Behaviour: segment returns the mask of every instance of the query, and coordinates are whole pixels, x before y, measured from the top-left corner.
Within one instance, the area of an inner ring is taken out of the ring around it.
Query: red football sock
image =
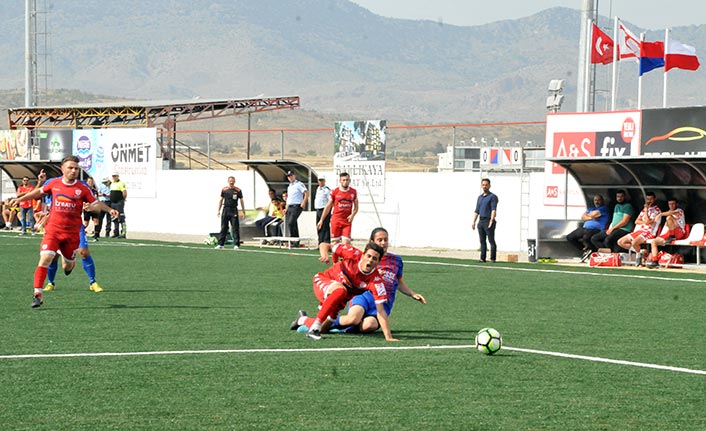
[[[34,288],[37,289],[42,289],[48,272],[48,268],[40,266],[37,266],[37,267],[34,274]]]
[[[311,328],[314,322],[315,322],[315,318],[311,317],[306,317],[304,320],[304,324],[302,325],[308,327],[306,328]]]
[[[317,315],[317,319],[321,322],[325,321],[327,317],[332,316],[330,317],[335,318],[340,310],[345,306],[347,296],[347,292],[345,288],[340,288],[334,290],[326,299],[322,305],[321,309]]]

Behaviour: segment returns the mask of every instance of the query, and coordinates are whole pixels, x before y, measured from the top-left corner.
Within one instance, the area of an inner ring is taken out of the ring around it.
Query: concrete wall
[[[362,203],[360,211],[353,224],[353,239],[367,239],[371,230],[381,224],[390,231],[392,245],[399,247],[424,247],[474,250],[479,248],[478,232],[470,230],[476,199],[480,192],[481,173],[417,173],[387,172],[386,177],[386,197],[384,203]],[[156,183],[157,197],[153,199],[128,197],[126,208],[128,232],[192,235],[205,235],[219,230],[220,221],[216,214],[221,188],[227,184],[227,176],[236,176],[236,185],[243,190],[245,204],[248,209],[266,206],[268,202],[267,187],[260,177],[252,171],[198,170],[164,170],[157,172]],[[499,252],[523,252],[527,245],[520,242],[520,178],[518,174],[491,173],[492,191],[499,196],[497,239]],[[536,236],[536,219],[541,218],[564,218],[564,208],[545,208],[543,204],[544,173],[531,173],[530,178],[530,224],[529,239]],[[300,236],[316,237],[315,212],[304,212],[299,220]],[[337,183],[331,172],[318,172],[327,177],[330,188]]]

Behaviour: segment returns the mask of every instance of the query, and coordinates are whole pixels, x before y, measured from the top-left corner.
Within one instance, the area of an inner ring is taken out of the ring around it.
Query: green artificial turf
[[[38,255],[39,238],[20,238],[0,234],[0,274],[0,428],[10,430],[363,430],[368,429],[513,430],[706,430],[703,397],[706,387],[706,346],[703,340],[706,275],[675,271],[571,268],[555,265],[502,263],[482,265],[463,260],[405,257],[405,280],[428,300],[426,307],[400,294],[391,317],[392,331],[401,342],[388,344],[380,334],[366,336],[333,334],[317,342],[288,329],[300,307],[314,314],[317,304],[310,285],[313,274],[326,268],[312,252],[247,247],[236,251],[186,244],[128,241],[91,244],[103,293],[90,292],[81,265],[68,277],[59,272],[56,292],[45,292],[45,305],[31,310],[32,278]],[[484,356],[470,347],[476,331],[488,325],[501,331],[506,346],[495,356]],[[623,364],[524,352],[518,348],[627,361]],[[121,353],[126,355],[20,357],[16,355],[84,354]],[[629,363],[683,368],[694,372],[634,366]],[[419,349],[386,350],[382,347],[415,347]]]

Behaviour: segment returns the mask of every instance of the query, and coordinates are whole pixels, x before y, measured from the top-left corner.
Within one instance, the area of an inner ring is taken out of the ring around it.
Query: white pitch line
[[[368,351],[432,350],[475,349],[476,345],[450,345],[436,346],[427,345],[423,346],[398,346],[364,347],[316,348],[270,349],[230,349],[208,350],[185,350],[141,352],[110,352],[88,353],[40,354],[0,355],[0,359],[14,360],[21,359],[100,357],[146,356],[169,355],[221,354],[279,353],[335,352]],[[504,346],[503,350],[515,351],[523,353],[536,354],[604,363],[654,369],[700,375],[706,375],[706,370],[700,370],[614,359],[529,349]]]
[[[652,276],[648,276],[635,274],[620,274],[601,272],[602,271],[594,272],[550,269],[529,268],[510,266],[503,266],[498,264],[494,264],[490,266],[483,266],[459,263],[439,262],[433,262],[417,261],[405,259],[405,264],[414,263],[412,264],[430,265],[449,266],[469,268],[481,268],[489,270],[502,270],[511,271],[530,272],[549,273],[566,274],[576,276],[593,276],[608,277],[627,278],[646,279],[664,281],[676,281],[697,283],[702,284],[706,284],[706,279],[680,278]]]
[[[578,276],[607,277],[611,277],[635,279],[646,279],[664,281],[687,282],[701,284],[706,284],[706,279],[684,278],[639,275],[637,274],[617,274],[600,271],[593,272],[551,269],[527,268],[497,264],[481,267],[477,264],[473,264],[450,262],[433,262],[405,259],[405,264],[414,264],[440,266],[446,266],[464,268],[481,268],[491,270],[499,270],[529,272],[550,273],[565,274]],[[112,242],[105,245],[122,246],[153,247],[166,247],[201,250],[214,250],[209,247],[205,248],[201,246],[167,244],[132,243],[124,242]],[[296,251],[283,249],[268,250],[264,249],[239,249],[237,253],[243,253],[282,254],[286,253],[292,256],[305,257],[310,257],[314,253],[302,253],[300,249]]]
[[[423,350],[446,349],[458,349],[475,348],[475,345],[463,345],[433,346],[428,345],[424,346],[395,346],[373,347],[352,347],[330,348],[304,348],[282,349],[233,349],[211,350],[188,350],[166,351],[138,352],[110,352],[86,353],[44,354],[0,355],[0,359],[32,359],[55,358],[92,357],[146,356],[157,355],[178,355],[201,354],[221,354],[244,353],[287,353],[310,352],[334,352],[357,351],[396,350]]]
[[[486,270],[498,270],[528,272],[549,273],[565,274],[579,276],[606,277],[651,280],[680,282],[702,284],[706,284],[706,279],[665,277],[652,275],[650,276],[635,274],[622,274],[608,273],[604,271],[598,271],[594,272],[552,269],[527,268],[512,266],[504,266],[501,264],[495,264],[491,266],[480,266],[476,264],[472,264],[451,262],[431,262],[408,259],[405,259],[405,264],[413,264],[456,267],[461,268],[482,268]],[[214,250],[210,247],[199,246],[184,244],[139,243],[129,242],[116,242],[112,241],[103,243],[99,246],[138,247],[166,247],[210,251]],[[272,250],[260,249],[241,249],[236,252],[239,253],[285,254],[286,253],[292,256],[303,257],[309,257],[313,255],[312,253],[303,253],[299,250],[276,249]]]
[[[530,349],[507,347],[503,347],[503,349],[525,353],[538,354],[566,358],[584,360],[588,361],[605,363],[655,369],[701,375],[706,375],[706,370],[700,370],[669,366],[613,359],[589,356],[562,353]]]

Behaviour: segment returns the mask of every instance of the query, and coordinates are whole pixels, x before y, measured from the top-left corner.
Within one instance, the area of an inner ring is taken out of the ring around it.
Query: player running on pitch
[[[98,208],[110,213],[112,217],[117,217],[119,212],[96,200],[89,188],[82,182],[77,179],[80,171],[78,156],[67,156],[61,162],[62,177],[53,178],[31,192],[13,200],[16,204],[23,200],[37,199],[45,195],[52,195],[52,209],[46,222],[45,233],[40,246],[40,258],[34,274],[34,294],[31,306],[35,308],[40,307],[43,303],[42,293],[49,266],[59,250],[63,257],[64,272],[68,275],[73,269],[75,265],[75,258],[80,241],[80,232],[83,227],[82,214],[85,203],[91,204],[91,209]]]
[[[339,176],[339,186],[331,192],[329,201],[324,208],[320,221],[317,225],[317,229],[321,229],[323,222],[328,215],[331,214],[330,222],[331,238],[331,244],[339,243],[350,244],[351,238],[352,222],[358,211],[359,207],[357,192],[354,188],[350,186],[351,179],[348,173],[342,172]],[[320,261],[328,263],[328,255],[329,245],[322,242],[319,247],[320,251]]]

